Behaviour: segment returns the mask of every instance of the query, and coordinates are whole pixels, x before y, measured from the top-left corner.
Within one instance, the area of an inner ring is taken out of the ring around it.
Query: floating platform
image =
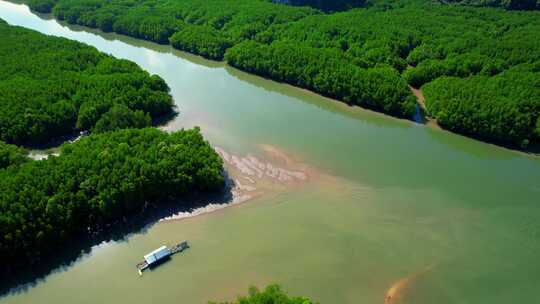
[[[136,265],[139,275],[143,276],[142,275],[143,271],[155,265],[159,264],[173,255],[177,253],[183,252],[185,250],[189,248],[188,241],[184,241],[169,248],[165,245],[160,247],[144,256],[144,260]]]

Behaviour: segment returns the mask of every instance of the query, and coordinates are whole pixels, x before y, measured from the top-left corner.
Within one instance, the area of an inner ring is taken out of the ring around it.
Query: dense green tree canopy
[[[500,7],[511,10],[529,10],[540,9],[540,1],[536,0],[445,0],[442,2],[447,3],[465,5],[475,6],[482,7]]]
[[[320,9],[324,11],[340,11],[350,9],[356,7],[360,7],[366,4],[366,0],[271,0],[275,3],[279,3],[292,5],[299,6],[309,6]]]
[[[149,114],[144,112],[140,110],[132,111],[126,106],[122,104],[117,104],[112,107],[109,111],[102,115],[95,125],[92,129],[92,132],[101,133],[118,129],[131,128],[141,128],[145,127],[150,126],[152,122]]]
[[[239,297],[237,301],[231,302],[223,302],[219,304],[316,304],[315,302],[305,297],[291,297],[286,294],[278,285],[270,285],[261,291],[254,287],[249,288],[249,295],[244,297]],[[219,303],[209,302],[209,304],[217,304]]]
[[[71,133],[74,129],[87,130],[95,126],[102,115],[115,105],[120,104],[135,112],[142,111],[144,116],[156,117],[171,112],[173,105],[172,99],[168,92],[168,87],[162,79],[157,76],[151,76],[132,62],[117,59],[99,52],[95,48],[67,39],[47,36],[30,30],[10,26],[0,19],[0,35],[2,39],[0,46],[0,109],[0,140],[18,144],[33,144],[46,142],[54,137]]]
[[[0,140],[0,261],[0,282],[12,278],[21,270],[43,265],[42,261],[58,255],[54,250],[71,251],[71,243],[81,239],[96,238],[118,225],[118,219],[143,210],[148,204],[161,205],[169,198],[193,193],[219,191],[224,185],[222,161],[201,135],[199,129],[185,130],[169,134],[156,129],[144,128],[151,125],[153,118],[171,111],[172,103],[167,84],[157,76],[151,76],[132,62],[115,59],[81,43],[45,35],[18,27],[9,26],[0,19],[0,33],[3,41],[0,48],[0,139],[19,144],[44,142],[54,136],[68,134],[74,129],[91,130],[93,134],[62,146],[58,155],[39,161],[29,159],[25,150]]]
[[[14,145],[7,144],[0,140],[0,169],[2,169],[12,165],[19,165],[29,160],[27,157],[27,153],[25,150]]]
[[[99,232],[98,228],[111,223],[116,219],[139,210],[148,202],[160,203],[169,196],[178,196],[188,193],[220,190],[224,184],[221,159],[203,138],[198,129],[181,131],[169,134],[156,129],[129,129],[91,135],[73,143],[62,145],[60,156],[51,156],[46,160],[26,162],[18,166],[11,166],[0,170],[0,258],[3,262],[0,267],[0,275],[20,267],[37,263],[56,249],[79,236]],[[0,144],[0,161],[2,161],[5,147]]]
[[[189,52],[201,55],[208,58],[219,60],[223,59],[225,52],[232,44],[229,38],[225,37],[217,30],[211,27],[204,25],[185,25],[169,39],[173,47]]]
[[[57,17],[72,23],[99,27],[98,20],[106,19],[113,31],[160,42],[170,41],[174,47],[215,59],[225,58],[230,64],[244,70],[313,90],[319,93],[340,99],[350,104],[362,105],[397,116],[411,117],[414,110],[412,96],[405,84],[419,88],[440,78],[444,78],[431,87],[427,100],[428,114],[438,119],[444,127],[462,133],[507,144],[518,145],[539,141],[536,123],[539,116],[536,82],[527,82],[538,75],[534,67],[540,65],[540,11],[516,11],[512,9],[530,8],[534,1],[494,0],[433,1],[429,0],[369,0],[360,8],[334,13],[325,13],[313,8],[284,5],[261,0],[242,0],[233,2],[224,0],[173,0],[169,1],[147,0],[56,0],[52,10]],[[458,83],[460,79],[483,79],[473,80],[480,93],[492,90],[493,84],[509,77],[498,75],[522,66],[529,66],[527,74],[509,73],[519,78],[522,92],[497,90],[496,102],[484,93],[462,97]],[[510,122],[521,121],[524,111],[532,111],[526,114],[528,125],[520,124],[519,131]],[[480,117],[489,127],[476,127],[473,117]],[[446,107],[455,103],[455,96],[460,96],[460,107]],[[41,0],[32,0],[33,8],[40,9]],[[490,115],[483,115],[486,108],[492,109]],[[321,4],[326,1],[306,1]],[[154,33],[162,33],[154,40]],[[451,119],[447,117],[461,117],[465,119]]]
[[[226,55],[227,61],[232,65],[241,69],[310,89],[328,96],[343,100],[350,104],[360,105],[399,116],[410,117],[414,113],[416,102],[405,82],[396,70],[385,65],[364,69],[352,64],[338,51],[330,49],[319,50],[305,45],[300,53],[298,47],[289,42],[276,42],[269,45],[248,41],[231,48]]]
[[[512,142],[522,146],[527,146],[531,140],[540,136],[538,127],[540,120],[540,68],[525,63],[512,68],[494,76],[476,75],[465,78],[451,77],[441,77],[423,87],[428,108],[431,113],[438,121],[442,125],[450,130],[466,134],[479,134],[487,140],[498,142]]]

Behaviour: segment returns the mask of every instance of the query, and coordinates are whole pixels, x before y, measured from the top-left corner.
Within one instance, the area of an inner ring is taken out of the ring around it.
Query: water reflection
[[[356,119],[382,127],[401,128],[407,128],[412,126],[411,122],[389,117],[384,114],[368,110],[358,107],[351,107],[343,103],[330,98],[319,95],[310,91],[294,87],[290,85],[281,83],[241,71],[228,65],[224,62],[209,60],[202,57],[178,50],[169,45],[163,45],[152,42],[114,33],[107,33],[100,30],[77,25],[70,24],[64,21],[55,20],[53,14],[41,14],[33,11],[33,14],[44,20],[51,20],[72,31],[76,32],[91,33],[101,37],[108,41],[119,41],[128,44],[132,46],[141,48],[145,55],[149,64],[156,68],[166,68],[166,63],[159,56],[155,56],[155,52],[163,54],[169,54],[178,57],[196,65],[214,69],[219,68],[224,68],[228,74],[240,80],[265,90],[289,97],[293,100],[300,101],[316,106],[321,109],[347,117]],[[29,9],[25,6],[17,6],[20,10],[25,11]],[[15,1],[8,1],[16,3]]]
[[[118,41],[137,47],[163,54],[170,54],[188,61],[194,64],[210,68],[221,68],[226,65],[224,62],[212,61],[199,56],[184,52],[173,48],[172,46],[159,44],[152,42],[110,32],[104,32],[100,30],[82,26],[70,24],[64,21],[55,20],[53,15],[49,14],[35,14],[40,18],[44,20],[53,20],[62,26],[67,28],[72,31],[77,32],[91,33],[101,37],[108,41]]]
[[[33,14],[44,20],[58,24],[74,32],[94,34],[108,41],[118,41],[139,48],[145,58],[145,62],[155,69],[162,70],[169,68],[169,63],[165,58],[161,58],[155,53],[171,55],[182,59],[190,63],[194,66],[215,69],[224,69],[230,75],[237,79],[262,89],[288,97],[294,101],[301,101],[308,104],[313,105],[322,110],[364,122],[379,127],[394,129],[406,129],[419,126],[408,120],[398,119],[376,112],[358,107],[351,107],[341,102],[319,95],[315,93],[244,72],[230,66],[225,63],[211,60],[175,49],[169,45],[164,45],[113,33],[106,33],[100,30],[71,24],[63,21],[57,21],[52,14],[42,14],[33,12]],[[446,131],[426,126],[425,132],[435,141],[455,150],[464,152],[475,157],[494,157],[498,159],[507,159],[514,156],[507,150],[522,153],[516,150],[485,143]],[[530,148],[525,154],[533,158],[539,156],[540,146]],[[22,13],[28,13],[28,6],[17,5],[12,8]],[[22,3],[22,1],[8,1],[15,3]]]
[[[124,217],[117,220],[90,233],[78,235],[76,239],[71,240],[69,246],[57,251],[46,260],[25,269],[19,269],[8,277],[2,276],[2,283],[0,287],[0,297],[24,292],[40,283],[44,283],[50,275],[65,272],[78,263],[91,257],[93,250],[115,243],[125,243],[135,235],[146,234],[149,229],[161,219],[174,216],[178,214],[185,214],[202,208],[211,204],[216,205],[230,204],[234,199],[232,191],[236,183],[226,174],[226,186],[222,191],[215,194],[202,195],[198,194],[189,195],[181,198],[175,198],[156,204],[147,203],[143,210],[139,210],[139,213],[132,215],[128,218]]]
[[[346,117],[355,119],[381,127],[398,128],[410,128],[413,124],[409,121],[395,118],[391,118],[384,114],[354,106],[350,106],[342,102],[326,97],[320,95],[307,90],[295,87],[287,84],[281,83],[242,71],[225,64],[225,69],[228,74],[241,81],[246,82],[270,92],[277,93],[291,98],[291,100],[304,102],[308,104],[313,105],[323,110],[337,114]]]

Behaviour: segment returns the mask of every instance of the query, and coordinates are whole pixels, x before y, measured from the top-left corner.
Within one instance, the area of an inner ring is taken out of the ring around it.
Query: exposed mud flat
[[[210,201],[203,207],[196,208],[190,211],[182,212],[164,218],[159,221],[177,220],[196,216],[216,211],[231,206],[243,203],[254,198],[262,195],[268,193],[286,189],[304,184],[311,176],[315,175],[315,171],[304,164],[296,160],[287,153],[276,147],[270,145],[262,144],[258,146],[267,157],[263,158],[250,155],[243,156],[232,154],[219,147],[213,147],[223,160],[229,178],[232,183],[231,188],[231,200],[225,203],[218,203]],[[27,156],[37,161],[46,159],[50,156],[60,156],[59,148],[52,148],[47,150],[31,150]],[[74,142],[86,135],[86,133],[82,133],[69,142]]]
[[[255,184],[259,181],[265,180],[285,184],[306,181],[308,177],[307,173],[301,170],[289,169],[293,165],[291,159],[283,152],[274,148],[265,150],[266,153],[270,155],[284,160],[286,165],[288,168],[281,167],[266,160],[262,160],[252,155],[250,155],[243,157],[227,153],[226,151],[216,146],[215,150],[222,158],[227,165],[239,173],[238,177],[242,178],[251,184]],[[270,147],[265,145],[260,147]]]
[[[263,144],[258,146],[266,156],[265,158],[259,157],[249,154],[244,156],[232,154],[219,147],[213,147],[223,160],[227,172],[232,183],[231,192],[232,196],[230,202],[217,204],[210,202],[205,206],[191,210],[191,211],[178,213],[162,219],[161,221],[178,220],[192,217],[216,211],[228,207],[246,202],[252,199],[272,192],[281,191],[300,186],[306,183],[316,173],[306,165],[296,160],[287,153],[273,146]]]

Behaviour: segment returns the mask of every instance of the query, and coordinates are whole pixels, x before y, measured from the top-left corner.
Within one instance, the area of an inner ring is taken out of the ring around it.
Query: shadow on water
[[[163,258],[162,258],[159,260],[148,266],[147,270],[150,271],[152,271],[167,263],[171,260],[171,256],[170,255]]]
[[[415,110],[415,112],[413,116],[413,121],[420,124],[425,124],[427,123],[426,114],[422,108],[419,104],[417,104]]]
[[[345,117],[354,119],[380,127],[386,128],[405,129],[410,128],[416,125],[424,127],[429,136],[441,143],[456,150],[463,151],[474,156],[483,157],[511,158],[513,154],[508,152],[520,153],[528,156],[532,158],[536,158],[540,157],[540,143],[533,143],[525,148],[503,142],[496,142],[472,135],[466,135],[444,129],[439,127],[435,128],[428,125],[427,115],[423,109],[417,105],[415,113],[411,120],[402,119],[379,112],[357,106],[351,106],[341,101],[320,95],[314,92],[245,72],[227,65],[224,68],[229,74],[239,80],[250,84],[270,92],[276,93],[290,97],[294,100],[304,102],[315,106],[323,110],[337,114]]]
[[[60,148],[63,144],[68,143],[72,143],[85,136],[89,135],[91,133],[88,131],[72,130],[70,133],[53,138],[44,143],[26,144],[21,145],[26,149],[37,151],[56,150]],[[175,119],[180,113],[175,108],[171,112],[155,118],[152,121],[152,127],[158,127],[165,126],[169,122]]]
[[[60,25],[74,32],[81,32],[94,34],[108,41],[118,41],[137,47],[148,49],[165,54],[171,54],[186,60],[192,63],[204,66],[210,68],[220,68],[226,65],[226,63],[221,61],[216,61],[207,59],[200,56],[185,52],[174,48],[169,44],[160,44],[150,41],[111,32],[105,32],[99,29],[67,23],[69,22],[56,19],[52,13],[46,14],[31,10],[30,10],[32,14],[45,21],[54,21]],[[6,2],[21,5],[28,7],[27,1],[19,0],[5,0]]]
[[[67,143],[73,142],[84,136],[89,133],[86,131],[78,131],[74,130],[66,135],[59,136],[51,139],[46,142],[42,143],[30,144],[26,144],[22,145],[24,148],[32,150],[47,150],[59,148],[62,144]]]
[[[40,283],[46,281],[47,276],[67,270],[79,261],[91,255],[93,247],[106,242],[127,242],[130,237],[136,234],[144,234],[161,219],[183,212],[191,212],[196,209],[212,204],[224,204],[231,203],[233,199],[232,190],[235,186],[235,181],[224,171],[225,181],[225,187],[217,193],[207,194],[193,193],[189,195],[176,198],[172,197],[159,203],[148,203],[141,209],[134,213],[118,219],[114,222],[101,227],[88,234],[77,235],[69,242],[69,246],[56,251],[48,257],[35,265],[30,265],[23,269],[17,269],[8,274],[0,272],[0,300],[5,296],[16,293],[22,293]]]
[[[94,34],[108,41],[119,41],[136,47],[148,49],[164,54],[171,54],[186,60],[192,63],[209,68],[221,68],[227,65],[225,62],[211,60],[173,48],[170,44],[160,44],[150,41],[111,32],[104,32],[99,29],[73,24],[56,19],[53,14],[45,14],[32,11],[32,13],[41,19],[49,21],[53,20],[62,26],[74,32],[81,32]],[[18,3],[14,1],[10,0],[8,2],[27,5],[22,2]]]
[[[180,114],[180,112],[176,109],[169,113],[155,118],[152,121],[152,126],[155,127],[159,127],[164,126],[171,121],[172,121],[177,118]]]
[[[413,124],[409,120],[392,117],[382,113],[357,106],[352,106],[338,100],[323,96],[314,92],[285,83],[279,82],[242,71],[228,65],[224,67],[230,75],[241,81],[248,83],[264,90],[289,97],[296,101],[300,101],[317,107],[323,110],[361,121],[381,127],[389,128],[398,128],[402,129],[411,127]]]
[[[453,150],[463,151],[469,155],[475,157],[482,159],[510,159],[518,155],[523,155],[531,159],[536,160],[540,160],[540,143],[533,143],[526,148],[522,148],[517,146],[502,142],[494,142],[486,140],[480,137],[476,137],[472,135],[467,136],[462,134],[449,131],[445,129],[437,129],[426,127],[426,134],[432,139],[440,144]]]

